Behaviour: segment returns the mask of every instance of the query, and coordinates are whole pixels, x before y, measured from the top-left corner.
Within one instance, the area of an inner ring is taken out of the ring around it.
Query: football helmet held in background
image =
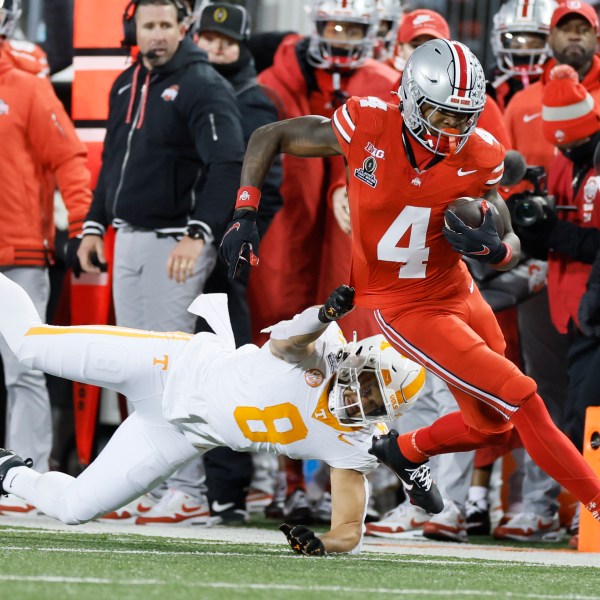
[[[307,59],[311,65],[317,68],[329,69],[333,68],[352,69],[361,66],[372,53],[379,20],[376,4],[376,0],[313,0],[311,19],[313,23],[313,31],[310,37]],[[343,30],[345,24],[359,25],[363,29],[363,34],[360,39],[344,39]],[[336,30],[340,35],[336,39],[324,37],[325,30],[329,23],[336,23]]]
[[[375,49],[375,57],[379,60],[385,60],[391,56],[396,42],[398,30],[402,14],[404,9],[400,0],[377,0],[377,6],[379,22],[376,36]]]
[[[542,66],[551,53],[547,40],[552,15],[558,4],[553,0],[508,0],[494,16],[491,41],[493,50],[499,70],[512,76],[532,76],[541,75],[543,71]]]
[[[20,4],[19,0],[0,0],[0,37],[11,38],[16,28],[17,22],[21,14]]]
[[[411,405],[417,400],[425,382],[425,371],[423,367],[402,355],[392,347],[382,334],[349,343],[342,351],[341,359],[329,397],[329,406],[332,413],[342,425],[354,427],[363,427],[372,423],[386,421],[390,422],[396,419]]]
[[[401,102],[401,109],[405,124],[424,147],[437,154],[448,154],[446,147],[451,137],[455,142],[453,152],[459,151],[475,128],[486,101],[485,84],[485,76],[481,65],[473,53],[462,43],[443,39],[435,39],[427,42],[416,49],[407,62],[398,92]],[[462,132],[439,129],[430,123],[431,115],[426,120],[423,110],[425,104],[434,107],[435,111],[445,111],[469,117]]]

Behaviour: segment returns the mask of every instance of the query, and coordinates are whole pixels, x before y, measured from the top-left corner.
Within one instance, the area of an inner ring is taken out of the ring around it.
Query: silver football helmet
[[[539,75],[543,72],[542,65],[551,54],[550,48],[547,41],[552,14],[559,4],[553,0],[508,0],[494,16],[491,41],[498,68],[511,76],[534,76]],[[533,34],[537,39],[536,48],[527,47],[531,43],[522,34]]]
[[[17,22],[21,14],[20,4],[20,0],[0,0],[0,37],[11,38],[13,35],[16,28]]]
[[[375,57],[379,60],[385,60],[391,56],[396,42],[399,25],[404,9],[400,0],[377,0],[377,7],[379,19],[375,45]]]
[[[376,0],[313,0],[311,19],[314,27],[310,39],[307,57],[310,64],[317,68],[330,68],[335,67],[352,69],[361,66],[372,53],[378,24],[378,17]],[[360,40],[335,40],[324,37],[324,32],[327,24],[332,22],[357,24],[363,27],[364,34]]]
[[[353,341],[344,348],[329,399],[329,407],[331,412],[343,426],[362,427],[376,422],[394,421],[411,405],[417,400],[425,381],[425,371],[423,367],[403,356],[390,345],[383,335],[379,334],[359,341]]]
[[[439,39],[427,41],[416,49],[407,62],[402,78],[398,94],[401,100],[401,109],[406,125],[422,145],[434,153],[443,155],[459,151],[475,128],[486,101],[485,84],[485,76],[481,65],[473,53],[463,44],[455,41]],[[442,110],[468,116],[463,132],[440,129],[431,124],[431,118],[435,112]],[[434,107],[434,111],[425,119],[423,112],[424,104]]]

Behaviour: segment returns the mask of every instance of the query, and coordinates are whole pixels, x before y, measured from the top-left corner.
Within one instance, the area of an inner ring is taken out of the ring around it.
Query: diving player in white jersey
[[[369,451],[373,434],[382,432],[382,422],[396,419],[418,396],[426,376],[422,367],[398,354],[380,335],[347,344],[334,321],[353,309],[354,290],[345,286],[335,289],[324,306],[311,308],[270,328],[270,341],[260,348],[250,344],[236,350],[224,295],[201,295],[189,308],[206,319],[216,333],[161,333],[106,326],[53,327],[42,323],[29,297],[23,289],[0,273],[0,331],[22,365],[59,376],[108,388],[128,396],[136,409],[117,430],[97,459],[77,478],[58,472],[39,474],[11,450],[0,450],[0,493],[14,493],[47,514],[68,524],[84,523],[116,509],[145,493],[193,457],[217,446],[228,446],[235,450],[276,452],[294,458],[323,460],[331,466],[332,504],[331,530],[317,537],[307,527],[281,525],[293,550],[299,554],[354,553],[359,552],[368,493],[365,475],[378,464]],[[426,483],[429,493],[437,492],[426,467],[411,475],[413,492]]]

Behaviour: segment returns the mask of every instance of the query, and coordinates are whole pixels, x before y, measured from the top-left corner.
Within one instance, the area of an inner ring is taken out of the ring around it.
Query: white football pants
[[[68,379],[108,388],[123,394],[133,403],[135,411],[118,429],[96,460],[77,479],[57,471],[41,474],[24,466],[11,469],[3,485],[6,491],[17,495],[47,514],[68,524],[83,523],[121,507],[154,487],[180,467],[204,451],[193,446],[179,429],[162,417],[162,398],[167,372],[192,336],[181,333],[161,333],[106,326],[54,327],[43,324],[30,298],[20,286],[0,274],[0,332],[22,365]]]

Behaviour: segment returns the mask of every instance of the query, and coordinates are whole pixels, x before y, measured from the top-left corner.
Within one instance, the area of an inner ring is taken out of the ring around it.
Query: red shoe
[[[552,517],[545,517],[531,513],[521,513],[512,517],[506,524],[497,526],[493,533],[493,537],[497,539],[506,539],[525,542],[532,541],[541,541],[556,542],[562,539],[558,513]]]
[[[210,516],[210,512],[208,504],[204,499],[200,501],[179,490],[173,489],[169,489],[157,503],[148,511],[145,514],[137,516],[135,522],[137,525],[156,524],[206,524]]]
[[[103,522],[108,522],[133,523],[138,516],[148,513],[157,502],[150,496],[144,495],[139,498],[114,511],[111,512],[98,518],[98,521]]]

